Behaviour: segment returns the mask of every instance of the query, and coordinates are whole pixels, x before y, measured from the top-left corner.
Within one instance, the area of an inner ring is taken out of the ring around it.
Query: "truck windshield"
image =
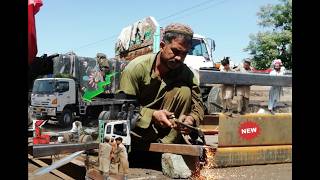
[[[188,53],[188,55],[201,56],[206,57],[204,58],[209,59],[209,56],[207,48],[205,42],[204,43],[203,39],[192,39],[192,46]]]
[[[52,94],[54,92],[55,86],[55,81],[53,80],[38,80],[34,82],[33,88],[32,92],[34,93],[45,94]]]

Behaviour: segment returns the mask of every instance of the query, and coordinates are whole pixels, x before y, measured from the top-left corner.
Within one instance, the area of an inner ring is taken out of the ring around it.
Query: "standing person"
[[[222,84],[220,87],[221,91],[222,101],[222,106],[223,108],[222,113],[224,113],[227,115],[231,115],[232,113],[232,100],[234,96],[234,85]],[[224,72],[230,72],[234,71],[230,68],[230,63],[229,58],[224,58],[221,62],[222,67],[224,67],[219,71]]]
[[[115,153],[117,149],[117,145],[116,141],[112,138],[110,144],[112,146],[111,159],[110,170],[110,174],[118,174],[119,172],[119,161],[120,163],[119,157]]]
[[[274,114],[274,109],[276,106],[276,105],[280,98],[280,95],[283,95],[283,88],[280,86],[272,86],[269,92],[269,98],[268,109],[270,112],[270,113]],[[285,68],[282,68],[282,61],[279,59],[275,59],[272,63],[273,68],[271,72],[270,71],[270,75],[275,76],[279,76],[284,75],[285,71]]]
[[[126,178],[128,174],[129,168],[128,155],[126,149],[126,148],[122,143],[123,139],[120,137],[118,137],[115,139],[117,144],[117,148],[115,152],[115,154],[119,159],[119,174],[123,174],[125,177]]]
[[[249,103],[250,91],[250,86],[248,85],[238,85],[236,86],[237,102],[237,113],[244,114],[245,114],[248,108]],[[234,70],[243,73],[250,73],[252,70],[251,64],[251,60],[247,58],[248,59],[244,59],[242,64],[241,64]]]
[[[201,96],[200,88],[196,78],[191,70],[183,62],[192,45],[193,31],[189,26],[178,23],[174,23],[165,27],[162,41],[160,43],[160,51],[155,54],[149,54],[140,56],[129,62],[121,74],[120,85],[118,92],[119,97],[123,96],[132,97],[138,100],[141,107],[132,130],[132,148],[139,147],[143,147],[151,142],[170,143],[182,143],[183,139],[179,130],[175,129],[174,124],[168,118],[173,114],[186,124],[193,126],[198,126],[203,119],[204,115],[204,108]]]
[[[110,157],[112,149],[112,147],[109,142],[110,140],[110,138],[109,137],[105,137],[104,142],[99,144],[99,169],[100,173],[105,177],[103,178],[107,178],[109,175],[111,157]]]

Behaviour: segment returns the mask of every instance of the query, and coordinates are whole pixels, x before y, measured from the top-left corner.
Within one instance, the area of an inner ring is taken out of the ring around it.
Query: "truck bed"
[[[122,104],[126,102],[135,102],[135,100],[121,99],[105,98],[95,97],[97,98],[95,98],[90,102],[85,102],[87,106],[105,105],[120,104]]]

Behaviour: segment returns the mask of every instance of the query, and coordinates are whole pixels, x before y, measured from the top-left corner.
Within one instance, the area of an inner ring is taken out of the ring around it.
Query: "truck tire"
[[[219,112],[221,112],[221,109],[216,105],[221,106],[221,105],[220,88],[217,86],[213,86],[210,91],[208,97],[208,98],[205,104],[208,114],[213,114]]]
[[[111,111],[102,111],[99,115],[98,120],[110,120],[111,113],[109,112]]]
[[[71,126],[74,119],[72,111],[68,109],[64,109],[61,116],[59,118],[59,122],[62,126],[67,127]]]
[[[86,143],[94,141],[93,140],[92,136],[90,135],[82,134],[84,135],[80,135],[79,139],[79,143]]]

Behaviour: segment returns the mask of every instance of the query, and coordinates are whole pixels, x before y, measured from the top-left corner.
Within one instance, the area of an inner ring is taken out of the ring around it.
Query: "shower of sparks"
[[[216,151],[217,150],[211,147],[205,147],[204,150],[204,162],[197,162],[196,169],[192,176],[192,179],[195,180],[212,180],[217,179],[217,176],[210,174],[209,169],[211,169],[217,166],[214,158]]]

